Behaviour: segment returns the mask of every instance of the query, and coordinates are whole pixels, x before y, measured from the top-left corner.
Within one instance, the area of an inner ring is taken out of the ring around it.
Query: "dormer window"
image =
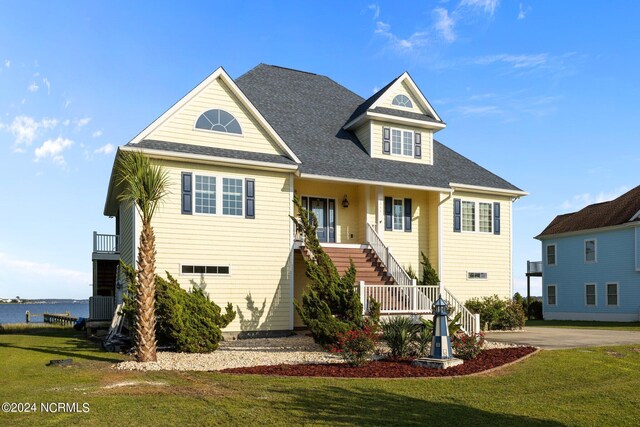
[[[413,132],[404,130],[395,129],[391,129],[391,142],[392,154],[396,155],[413,156]]]
[[[241,135],[242,133],[241,127],[235,117],[226,111],[219,109],[211,109],[201,115],[196,122],[195,128],[198,129],[213,131]]]
[[[412,108],[413,106],[411,101],[407,96],[403,94],[400,94],[395,96],[392,102],[392,105],[394,105],[408,108]]]

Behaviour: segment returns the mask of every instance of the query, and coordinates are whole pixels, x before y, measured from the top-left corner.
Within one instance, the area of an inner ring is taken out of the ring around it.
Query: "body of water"
[[[28,311],[31,313],[31,322],[36,323],[43,322],[42,314],[46,312],[52,314],[63,314],[69,311],[72,317],[82,317],[87,318],[89,315],[89,306],[88,302],[83,302],[79,303],[57,303],[35,304],[0,304],[0,324],[7,323],[25,323],[25,312]]]

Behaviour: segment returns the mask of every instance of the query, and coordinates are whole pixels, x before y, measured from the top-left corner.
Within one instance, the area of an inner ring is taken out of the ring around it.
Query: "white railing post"
[[[97,233],[95,230],[93,233],[93,252],[97,252]]]
[[[480,315],[479,313],[474,313],[474,333],[479,333],[481,332]]]
[[[439,286],[438,290],[439,294],[438,298],[443,298],[444,300],[444,286],[442,282],[439,282]]]
[[[386,250],[386,258],[385,262],[387,267],[388,272],[393,276],[393,272],[391,270],[391,251],[390,247],[387,247]]]
[[[411,280],[412,292],[412,304],[411,306],[413,314],[414,312],[415,314],[418,308],[417,305],[417,282],[416,278]]]
[[[359,291],[360,297],[360,301],[362,305],[363,309],[363,315],[366,315],[367,310],[366,309],[366,303],[365,286],[365,282],[363,281],[359,281],[358,284]]]

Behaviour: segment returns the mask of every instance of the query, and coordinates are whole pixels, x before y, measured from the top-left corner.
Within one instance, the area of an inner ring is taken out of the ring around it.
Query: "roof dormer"
[[[433,164],[433,134],[446,127],[438,115],[406,71],[360,105],[352,115],[344,128],[353,131],[372,157],[415,163]]]

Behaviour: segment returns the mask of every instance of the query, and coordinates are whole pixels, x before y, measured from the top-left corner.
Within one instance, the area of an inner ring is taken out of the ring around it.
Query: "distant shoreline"
[[[54,299],[36,299],[32,300],[23,300],[19,302],[6,302],[0,301],[0,305],[15,305],[36,304],[86,304],[90,301],[88,299],[82,300],[76,300],[68,299],[70,300]]]

